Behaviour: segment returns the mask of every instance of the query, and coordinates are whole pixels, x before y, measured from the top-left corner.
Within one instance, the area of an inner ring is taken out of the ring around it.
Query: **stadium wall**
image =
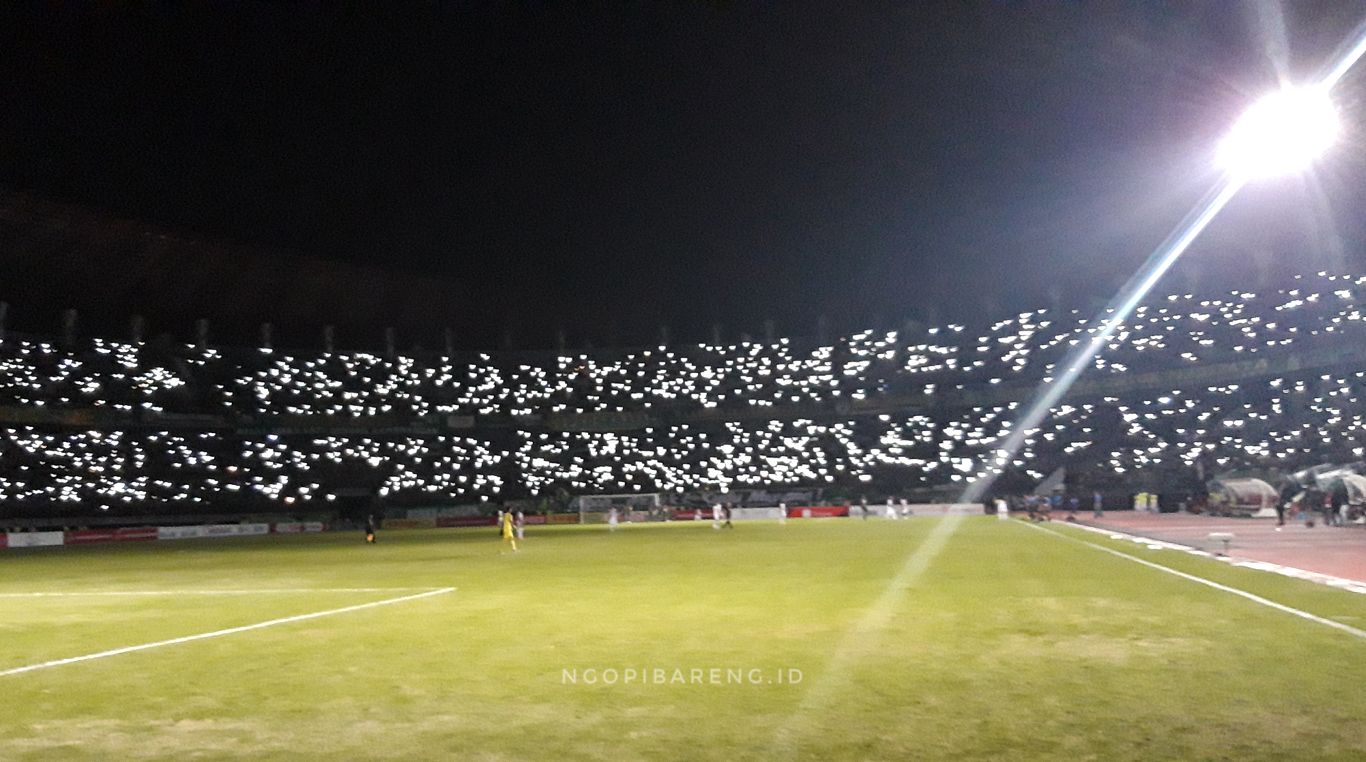
[[[0,549],[54,547],[114,542],[129,542],[251,536],[278,534],[321,533],[328,527],[321,522],[288,522],[284,523],[226,524],[122,528],[0,533]]]

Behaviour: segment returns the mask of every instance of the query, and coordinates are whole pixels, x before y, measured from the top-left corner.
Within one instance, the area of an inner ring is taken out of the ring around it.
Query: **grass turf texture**
[[[493,529],[387,532],[367,547],[358,534],[234,539],[22,551],[0,555],[0,592],[456,586],[451,594],[0,678],[0,759],[468,759],[1008,758],[1141,759],[1366,758],[1366,641],[1012,522],[964,519],[921,575],[897,578],[936,520],[742,523],[733,531],[713,532],[708,522],[641,526],[531,528],[523,553],[502,555]],[[356,593],[309,592],[221,596],[0,598],[0,669],[412,594],[406,591]],[[1050,531],[1111,547],[1366,629],[1366,596],[1054,526]],[[709,669],[746,669],[740,684],[645,683],[585,685],[585,669]],[[768,682],[788,668],[803,673],[798,685]],[[579,684],[566,684],[564,670],[579,670]]]

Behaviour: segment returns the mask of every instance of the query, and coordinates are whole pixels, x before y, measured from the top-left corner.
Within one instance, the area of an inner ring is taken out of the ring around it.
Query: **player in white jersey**
[[[885,513],[887,519],[896,520],[898,516],[893,499],[889,497],[886,501]]]
[[[785,502],[780,502],[778,506],[779,514],[778,520],[780,525],[785,525],[787,518],[787,506]]]
[[[614,507],[609,510],[608,521],[609,531],[616,531],[618,527],[619,521],[618,510]]]
[[[911,511],[908,502],[906,498],[900,498],[900,510],[902,518],[906,518],[911,515]]]
[[[713,505],[712,510],[712,528],[718,530],[721,528],[722,511],[722,506],[718,503]]]
[[[1003,498],[997,497],[994,502],[996,515],[999,520],[1006,520],[1009,518],[1007,501]]]

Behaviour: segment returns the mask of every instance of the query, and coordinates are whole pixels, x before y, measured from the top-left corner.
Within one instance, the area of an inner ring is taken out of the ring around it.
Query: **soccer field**
[[[493,529],[386,532],[373,547],[345,534],[153,543],[7,552],[0,560],[0,759],[758,759],[1019,758],[1134,759],[1366,758],[1366,638],[1090,547],[1098,544],[1354,628],[1366,630],[1366,596],[1057,526],[973,517],[890,522],[841,519],[751,523],[716,532],[709,523],[606,527],[530,528],[523,552],[505,555]]]

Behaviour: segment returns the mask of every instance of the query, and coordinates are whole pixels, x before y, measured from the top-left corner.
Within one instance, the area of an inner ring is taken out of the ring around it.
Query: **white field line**
[[[798,706],[775,733],[774,744],[780,756],[790,758],[796,755],[796,733],[801,730],[807,715],[826,706],[833,692],[849,678],[849,669],[860,640],[873,636],[886,627],[905,594],[905,589],[919,579],[942,550],[965,517],[961,514],[950,513],[941,518],[921,543],[913,549],[898,573],[891,579],[880,595],[845,633],[833,650],[833,654],[822,673],[809,684]]]
[[[1180,550],[1191,554],[1215,559],[1237,566],[1265,571],[1322,584],[1360,594],[1366,594],[1366,582],[1306,570],[1289,566],[1228,555],[1221,555],[1192,546],[1150,538],[1140,535],[1079,523],[1070,526],[1095,533],[1106,535],[1111,539],[1123,539],[1139,544],[1162,547],[1168,549]],[[1242,530],[1245,526],[1231,525],[1226,528]]]
[[[274,619],[246,625],[159,641],[130,646],[79,656],[48,661],[0,671],[2,677],[81,662],[89,661],[131,653],[262,629],[270,627],[315,619],[421,599],[454,592],[457,588],[447,587],[410,595],[333,609]]]
[[[1366,631],[1264,598],[1249,592],[1187,573],[1106,547],[1026,522],[1019,522],[1025,526],[1055,537],[1084,545],[1103,552],[1200,584],[1238,596],[1273,609],[1342,631],[1359,638],[1366,639]]]
[[[63,591],[41,592],[0,592],[0,598],[88,597],[143,596],[195,596],[279,594],[334,593],[373,593],[390,592],[429,591],[437,589],[429,587],[357,587],[355,588],[284,588],[236,589],[144,590],[112,591]]]

